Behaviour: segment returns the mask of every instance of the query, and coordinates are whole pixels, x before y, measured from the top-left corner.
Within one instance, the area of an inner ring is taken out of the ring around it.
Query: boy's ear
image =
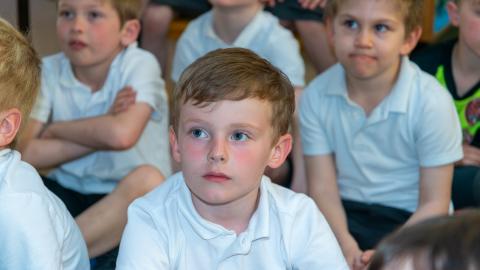
[[[290,152],[292,148],[292,136],[289,134],[285,134],[278,139],[278,141],[274,147],[273,147],[270,159],[267,165],[272,168],[277,168],[281,166],[287,157]]]
[[[172,155],[174,159],[176,162],[180,162],[181,160],[181,156],[180,154],[178,142],[173,126],[170,126],[169,133],[169,138],[171,149]]]
[[[21,112],[17,108],[13,108],[0,113],[0,146],[6,146],[10,144],[15,138],[18,131],[20,127],[21,121]]]
[[[459,18],[460,20],[459,12],[459,8],[457,4],[453,1],[448,1],[446,5],[446,7],[449,18],[450,21],[453,26],[458,27],[459,25]]]
[[[121,30],[121,42],[122,46],[126,47],[136,41],[139,35],[141,26],[139,20],[133,19],[134,20],[129,20],[125,22]]]
[[[410,53],[416,46],[422,34],[422,29],[420,26],[416,26],[406,37],[402,46],[400,50],[400,53],[402,56],[410,54]]]

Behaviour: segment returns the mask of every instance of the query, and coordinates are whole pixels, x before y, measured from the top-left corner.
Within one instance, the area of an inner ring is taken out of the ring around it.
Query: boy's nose
[[[360,30],[356,36],[355,41],[355,46],[365,48],[371,47],[372,45],[371,33],[369,31],[365,30]]]
[[[82,32],[84,30],[85,26],[85,21],[79,16],[78,16],[73,19],[72,24],[71,30],[74,32]]]
[[[218,139],[216,140],[212,140],[212,143],[210,151],[208,154],[207,158],[209,162],[216,162],[214,163],[221,162],[226,162],[228,159],[228,153],[227,149],[226,144],[223,140]]]

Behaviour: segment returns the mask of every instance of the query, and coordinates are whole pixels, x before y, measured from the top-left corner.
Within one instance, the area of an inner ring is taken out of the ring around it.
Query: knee
[[[149,4],[145,9],[142,20],[144,28],[151,30],[155,30],[159,32],[166,32],[168,29],[173,18],[173,11],[170,7],[161,5],[155,5]]]
[[[164,182],[165,176],[156,168],[150,165],[141,165],[135,169],[120,182],[119,187],[120,188],[127,191],[132,200],[143,195],[152,190],[159,185]]]

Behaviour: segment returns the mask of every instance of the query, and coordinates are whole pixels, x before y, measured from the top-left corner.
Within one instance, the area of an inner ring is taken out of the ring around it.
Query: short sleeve
[[[462,135],[457,113],[453,104],[453,100],[446,90],[442,89],[441,86],[431,85],[429,87],[436,87],[436,94],[425,99],[417,116],[419,120],[416,124],[415,130],[416,138],[416,147],[421,167],[431,167],[449,164],[461,159],[463,155],[461,146],[462,140]]]
[[[338,270],[343,269],[347,270],[348,266],[338,243],[326,220],[320,212],[312,199],[305,197],[297,208],[302,210],[297,212],[295,219],[295,231],[292,235],[292,240],[291,253],[293,269],[327,269]]]
[[[150,105],[155,112],[168,112],[167,108],[165,108],[167,101],[164,82],[161,78],[161,71],[158,63],[154,56],[150,53],[142,50],[136,56],[131,58],[127,63],[126,68],[127,69],[125,73],[127,77],[125,84],[131,86],[137,93],[136,98],[137,102],[144,102]]]
[[[62,234],[56,231],[53,222],[49,214],[48,206],[39,196],[21,195],[8,195],[0,200],[0,264],[2,268],[9,269],[36,269],[40,270],[63,269],[62,263],[61,246],[62,239],[59,239],[57,234]]]
[[[128,208],[128,221],[121,240],[119,254],[117,260],[116,270],[129,270],[170,269],[167,251],[167,243],[164,236],[166,232],[161,232],[157,229],[151,216],[135,202]]]
[[[307,88],[302,95],[299,107],[300,129],[302,143],[303,153],[308,156],[329,154],[333,151],[328,140],[327,135],[321,121],[319,107],[320,107],[318,98],[314,95],[316,95],[315,83],[311,83]]]

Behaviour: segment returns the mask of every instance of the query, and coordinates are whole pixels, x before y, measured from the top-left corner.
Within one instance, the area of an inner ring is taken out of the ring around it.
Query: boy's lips
[[[69,42],[69,47],[75,50],[79,50],[85,48],[87,46],[86,43],[85,43],[81,41],[75,40],[73,40]]]
[[[350,53],[350,58],[355,59],[353,60],[368,61],[375,61],[376,59],[376,57],[370,55],[358,53],[352,53],[351,55]]]
[[[222,173],[213,172],[209,172],[205,174],[202,177],[208,181],[213,182],[219,183],[227,181],[231,179],[230,177]]]

